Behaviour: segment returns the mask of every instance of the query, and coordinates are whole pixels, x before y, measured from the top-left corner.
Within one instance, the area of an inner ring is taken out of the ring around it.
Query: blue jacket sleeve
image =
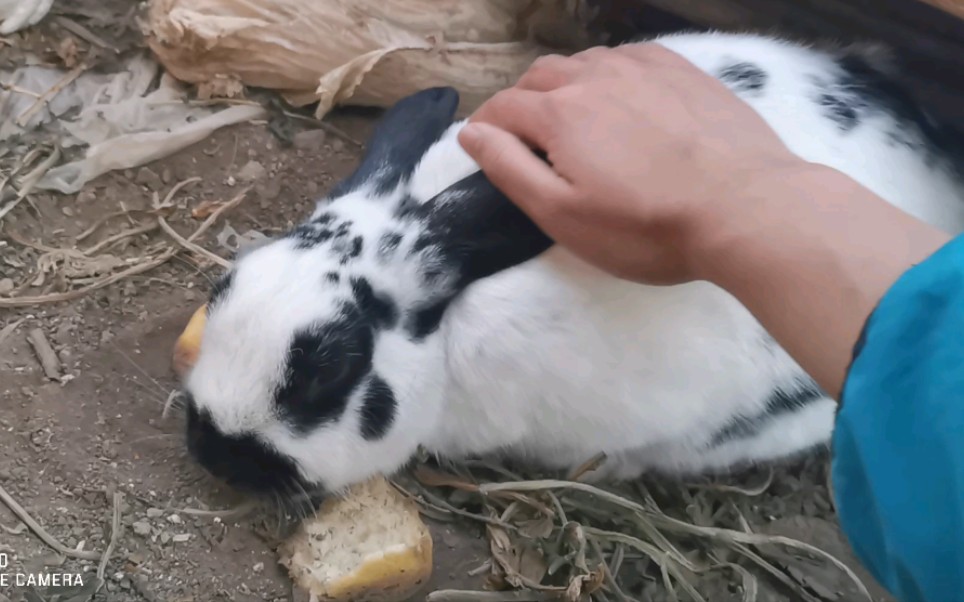
[[[902,602],[964,602],[964,237],[959,237],[904,274],[883,297],[864,327],[844,386],[833,439],[832,477],[840,522],[856,554],[878,581]]]

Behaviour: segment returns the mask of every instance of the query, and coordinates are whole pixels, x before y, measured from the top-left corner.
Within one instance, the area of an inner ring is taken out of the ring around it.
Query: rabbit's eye
[[[370,328],[359,326],[351,327],[341,322],[297,335],[290,346],[285,381],[276,393],[275,399],[279,412],[294,431],[304,435],[323,423],[337,421],[345,411],[351,394],[371,368],[373,337]]]

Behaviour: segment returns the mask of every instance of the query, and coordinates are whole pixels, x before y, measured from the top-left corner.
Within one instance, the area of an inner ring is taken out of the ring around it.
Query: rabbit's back
[[[835,406],[733,297],[707,282],[671,287],[645,287],[619,281],[581,262],[557,246],[538,258],[474,284],[452,306],[443,323],[446,346],[447,406],[428,448],[447,455],[510,450],[538,462],[560,467],[578,464],[601,450],[608,453],[617,476],[631,476],[641,470],[700,471],[784,457],[826,443],[832,430]],[[964,228],[964,187],[954,165],[960,139],[926,119],[865,53],[849,51],[822,52],[766,38],[728,34],[689,34],[664,37],[661,42],[728,84],[767,120],[788,146],[804,159],[836,168],[909,213],[955,234]]]

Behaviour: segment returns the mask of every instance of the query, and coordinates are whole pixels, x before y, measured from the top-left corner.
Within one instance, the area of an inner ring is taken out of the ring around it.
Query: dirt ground
[[[183,253],[165,265],[70,302],[0,311],[0,486],[54,537],[72,549],[82,542],[85,550],[100,552],[110,538],[113,493],[123,492],[120,534],[105,570],[106,585],[94,599],[122,602],[275,601],[301,600],[275,557],[278,517],[262,512],[242,520],[195,511],[232,508],[239,501],[204,476],[187,458],[181,436],[184,421],[177,410],[162,418],[163,403],[176,385],[170,366],[171,346],[191,314],[206,297],[211,278],[219,269]],[[189,211],[207,201],[224,201],[234,196],[242,185],[253,185],[253,193],[198,243],[226,256],[215,238],[225,223],[241,233],[253,229],[269,235],[289,227],[309,213],[314,199],[353,166],[360,150],[351,140],[364,140],[372,124],[371,116],[341,112],[329,121],[348,136],[300,126],[286,142],[267,124],[231,127],[175,156],[136,170],[105,175],[76,195],[35,194],[4,219],[0,245],[0,297],[27,276],[41,253],[21,241],[52,247],[65,246],[104,216],[124,209],[149,209],[153,192],[164,196],[179,181],[199,175],[204,180],[181,191],[171,225],[185,236],[199,225]],[[792,536],[826,549],[855,566],[834,522],[827,489],[824,458],[781,470],[767,491],[747,502],[748,520],[756,531]],[[95,573],[99,560],[64,559],[25,528],[6,506],[0,503],[0,556],[11,564],[0,568],[0,601],[89,600],[89,592],[26,587],[13,582],[15,574]],[[488,557],[487,544],[477,523],[432,523],[436,536],[436,571],[429,588],[481,588],[482,578],[468,574]],[[824,600],[860,600],[840,577],[801,567],[794,568]],[[62,364],[59,381],[45,373],[29,335],[40,331]],[[129,255],[167,238],[156,231],[125,239],[116,250]],[[132,226],[120,218],[105,225],[87,243],[93,243]],[[793,600],[780,588],[765,583],[760,600]],[[717,600],[741,599],[741,594],[729,583],[719,583]],[[40,294],[50,282],[25,289],[21,294]],[[112,2],[119,16],[127,15],[125,2]]]

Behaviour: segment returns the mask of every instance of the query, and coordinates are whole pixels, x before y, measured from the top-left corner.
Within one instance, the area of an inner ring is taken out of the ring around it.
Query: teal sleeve
[[[964,237],[959,237],[904,274],[883,297],[864,327],[844,386],[833,439],[833,483],[841,526],[860,560],[900,602],[964,602]]]

